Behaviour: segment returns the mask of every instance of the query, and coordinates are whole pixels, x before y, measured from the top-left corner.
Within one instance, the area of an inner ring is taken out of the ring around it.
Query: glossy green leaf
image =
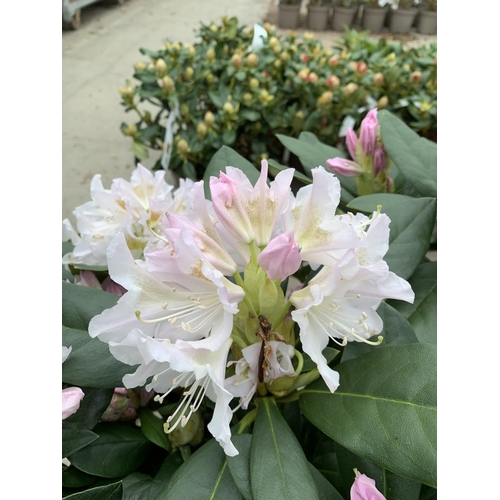
[[[332,395],[321,379],[304,389],[299,396],[300,410],[313,424],[334,440],[354,453],[371,461],[397,474],[436,487],[436,377],[437,367],[436,346],[429,344],[406,344],[408,345],[382,347],[361,357],[337,365],[336,369],[340,375],[340,387]]]
[[[319,500],[343,500],[343,498],[340,494],[328,480],[309,462],[309,467],[315,481],[319,496]]]
[[[383,302],[378,307],[377,311],[383,322],[383,329],[380,335],[384,337],[381,347],[384,346],[409,344],[419,342],[410,323],[393,307]],[[342,361],[346,361],[377,350],[380,346],[375,346],[360,342],[349,342],[344,349],[342,357]]]
[[[81,488],[89,486],[97,481],[99,478],[87,474],[72,466],[68,466],[62,473],[62,486],[68,488]]]
[[[256,420],[254,426],[250,454],[250,475],[252,495],[255,500],[273,499],[302,500],[306,498],[310,500],[319,500],[319,494],[307,460],[297,439],[278,409],[273,399],[269,398],[263,398],[259,400]]]
[[[141,429],[144,435],[152,442],[168,451],[172,451],[172,445],[168,437],[163,428],[164,421],[153,414],[155,413],[148,409],[142,409],[140,413]]]
[[[179,452],[175,452],[168,456],[163,463],[159,471],[154,478],[151,485],[150,492],[151,499],[158,500],[167,500],[167,493],[170,482],[177,470],[184,462]]]
[[[353,468],[356,468],[360,473],[364,474],[374,480],[377,488],[384,496],[388,500],[419,500],[419,496],[421,488],[421,483],[412,480],[395,474],[375,464],[369,460],[356,455],[340,445],[336,444],[335,448],[338,456],[340,471],[346,490],[349,491],[354,481],[355,476]]]
[[[227,166],[238,168],[244,172],[252,184],[255,184],[261,172],[251,163],[249,161],[234,150],[226,146],[222,146],[213,156],[208,165],[203,176],[205,193],[206,199],[211,199],[209,185],[211,175],[212,176],[218,177],[221,171],[224,173]]]
[[[153,479],[149,475],[136,472],[124,477],[122,485],[123,489],[122,500],[154,500],[155,496],[150,495]]]
[[[111,355],[108,345],[97,338],[91,338],[88,333],[88,325],[92,317],[115,305],[118,297],[112,294],[95,289],[62,282],[62,312],[63,320],[62,345],[67,347],[71,346],[72,350],[69,356],[62,365],[62,382],[79,387],[108,388],[108,389],[122,386],[122,379],[125,374],[134,372],[135,368],[120,362]]]
[[[430,241],[436,218],[436,198],[416,198],[395,194],[375,194],[360,197],[353,200],[348,204],[348,209],[371,213],[376,210],[378,205],[382,205],[382,212],[388,215],[391,220],[390,226],[389,249],[384,259],[392,272],[405,279],[409,278],[421,262],[430,246]]]
[[[102,477],[122,477],[135,471],[146,459],[153,446],[145,437],[140,430],[131,424],[119,423],[100,423],[94,429],[99,438],[71,456],[71,464],[86,473]]]
[[[91,431],[86,429],[62,429],[62,458],[69,457],[73,453],[78,451],[97,439],[98,435]]]
[[[122,482],[120,481],[118,482],[102,486],[93,487],[81,492],[76,493],[66,496],[65,500],[122,500]]]
[[[133,141],[131,148],[132,152],[137,159],[139,160],[143,160],[149,158],[149,154],[148,150],[144,145],[139,142],[135,141]]]
[[[429,145],[427,141],[421,137],[397,117],[386,110],[382,110],[377,114],[380,126],[382,141],[389,155],[396,166],[422,197],[437,197],[437,149]]]
[[[299,158],[307,175],[312,178],[311,170],[321,165],[328,171],[325,160],[336,157],[345,157],[345,155],[338,149],[322,143],[317,139],[315,135],[309,132],[302,132],[298,140],[297,139],[279,134],[276,135],[283,145]],[[341,198],[346,204],[356,196],[357,188],[353,179],[345,177],[338,177],[342,187],[342,193]]]
[[[238,500],[244,498],[239,491],[231,476],[223,449],[216,440],[212,439],[194,453],[176,472],[172,478],[165,496],[157,499],[178,500],[225,500],[230,499]]]
[[[418,267],[411,277],[409,281],[415,294],[415,300],[413,304],[409,304],[401,301],[389,301],[403,316],[407,318],[420,342],[437,343],[437,262],[422,262]]]
[[[239,454],[233,457],[226,457],[229,469],[233,479],[239,491],[246,500],[252,500],[252,495],[250,481],[250,470],[249,468],[250,452],[252,437],[250,434],[242,434],[232,436],[232,442],[239,452]]]
[[[269,173],[275,178],[280,172],[289,168],[285,166],[280,164],[275,160],[269,159],[268,162]],[[296,170],[294,172],[294,177],[302,182],[307,185],[312,183],[312,179],[309,178],[300,172]]]

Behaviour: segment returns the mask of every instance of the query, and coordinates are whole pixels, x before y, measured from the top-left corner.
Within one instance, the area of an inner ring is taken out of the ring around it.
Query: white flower
[[[62,364],[67,359],[72,350],[72,346],[68,347],[62,346]]]
[[[104,189],[100,174],[93,177],[91,184],[91,201],[75,208],[74,213],[78,230],[75,230],[68,219],[63,220],[63,241],[70,239],[75,246],[72,252],[63,257],[63,264],[81,264],[99,266],[106,266],[106,249],[117,231],[124,233],[129,247],[136,257],[140,257],[145,246],[149,241],[156,238],[149,228],[155,225],[163,214],[170,210],[185,210],[187,192],[192,186],[192,181],[186,181],[181,184],[178,195],[172,197],[172,186],[164,182],[165,171],[153,173],[139,164],[132,174],[130,182],[123,179],[114,179],[110,189]]]
[[[261,341],[247,347],[242,350],[243,357],[235,363],[235,375],[226,379],[225,386],[228,391],[236,397],[240,397],[240,405],[243,409],[247,409],[248,405],[257,389],[259,369],[259,360],[261,349]],[[292,346],[280,341],[269,341],[270,352],[268,369],[264,373],[264,383],[270,383],[274,380],[284,376],[289,376],[294,374],[294,370],[291,359],[295,356],[295,350]]]
[[[79,409],[81,401],[85,395],[81,389],[77,387],[69,387],[62,390],[62,420],[66,419],[73,414]]]
[[[380,333],[383,327],[382,321],[376,310],[385,297],[413,302],[414,295],[409,284],[389,271],[387,264],[383,260],[370,267],[361,267],[353,248],[334,266],[324,266],[306,287],[291,294],[290,301],[297,309],[291,312],[293,320],[297,322],[300,328],[300,337],[304,351],[310,355],[330,390],[334,392],[340,383],[338,373],[328,367],[326,360],[322,354],[330,339],[342,345],[350,341],[378,344],[382,341],[375,342],[367,340]]]

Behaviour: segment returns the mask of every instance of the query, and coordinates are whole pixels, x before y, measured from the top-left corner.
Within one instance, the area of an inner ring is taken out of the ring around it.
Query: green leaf
[[[122,482],[120,481],[111,484],[90,488],[82,492],[74,493],[63,498],[66,500],[121,500],[122,496]]]
[[[280,164],[275,160],[269,159],[268,162],[269,172],[272,176],[276,177],[280,172],[289,168],[285,166]],[[300,172],[296,170],[294,172],[294,177],[302,182],[307,185],[312,183],[312,180]]]
[[[382,302],[378,308],[377,311],[383,322],[383,329],[381,334],[384,338],[383,342],[381,346],[398,345],[418,343],[418,340],[412,327],[409,323],[394,307]],[[342,357],[342,361],[346,361],[377,350],[379,346],[374,346],[361,342],[349,342],[345,348]]]
[[[437,204],[435,198],[414,198],[407,196],[395,194],[374,194],[357,198],[348,204],[349,209],[367,212],[372,212],[376,210],[377,205],[382,205],[382,212],[388,215],[391,220],[390,226],[389,249],[384,259],[392,272],[405,279],[409,278],[421,262],[430,246],[430,241],[436,218],[436,208]]]
[[[73,453],[83,448],[98,438],[98,435],[91,431],[86,429],[62,429],[62,458],[69,457]]]
[[[99,479],[95,476],[92,476],[85,473],[72,466],[68,466],[62,473],[62,486],[69,488],[81,488],[89,486],[97,481]]]
[[[339,461],[340,472],[344,483],[345,489],[349,491],[354,481],[355,475],[353,469],[356,468],[360,473],[364,474],[374,480],[377,488],[384,496],[388,500],[418,500],[421,487],[421,483],[412,480],[395,474],[377,465],[365,458],[360,457],[356,455],[340,445],[336,444],[335,447]]]
[[[125,477],[122,484],[123,490],[122,500],[153,500],[155,497],[150,494],[153,480],[149,475],[136,472]]]
[[[62,421],[62,425],[63,429],[93,429],[110,403],[113,393],[113,389],[99,389],[84,387],[80,387],[84,393],[84,397],[81,401],[78,411],[69,417]]]
[[[107,388],[114,388],[122,385],[122,379],[125,374],[134,372],[135,368],[120,362],[111,355],[108,345],[97,338],[91,338],[87,331],[90,320],[96,315],[116,304],[118,297],[112,294],[92,288],[62,282],[62,310],[63,322],[62,345],[73,348],[70,354],[62,366],[62,382],[80,387]]]
[[[225,130],[222,135],[222,139],[224,144],[228,146],[232,145],[236,140],[236,131],[232,129],[230,130]]]
[[[409,281],[415,294],[415,300],[413,304],[406,303],[401,301],[394,301],[394,306],[403,316],[407,318],[420,342],[437,343],[437,262],[423,262],[416,270]]]
[[[150,489],[151,500],[166,500],[167,491],[171,480],[177,470],[184,462],[180,452],[175,452],[167,457],[163,463],[159,471],[154,478]]]
[[[273,399],[269,398],[263,398],[259,400],[256,420],[254,426],[250,454],[250,469],[251,489],[255,500],[273,499],[302,500],[319,500],[319,494],[307,460],[297,439],[278,409]]]
[[[142,409],[140,413],[141,429],[146,438],[158,446],[159,446],[170,452],[172,451],[172,446],[170,441],[164,431],[163,426],[164,421],[154,415],[153,411],[146,409]]]
[[[311,169],[322,165],[327,171],[326,160],[331,158],[338,157],[346,157],[340,150],[322,143],[310,132],[302,132],[298,139],[278,134],[276,136],[285,147],[298,157],[302,164],[307,175],[312,178]],[[357,191],[356,185],[353,179],[337,176],[342,186],[342,200],[346,203],[353,199],[356,195]]]
[[[352,452],[400,475],[436,487],[436,371],[436,346],[429,344],[409,344],[401,346],[380,347],[375,351],[350,361],[335,366],[340,375],[340,387],[332,395],[322,380],[317,381],[304,389],[299,396],[299,404],[302,412],[314,425],[338,443]]]
[[[328,480],[309,462],[309,467],[313,476],[319,495],[319,500],[343,500],[343,498],[340,494]]]
[[[142,160],[146,159],[149,157],[149,153],[146,147],[142,144],[136,141],[133,141],[131,148],[132,151],[135,157],[136,158],[141,161]]]
[[[233,457],[226,456],[226,458],[231,475],[238,489],[245,499],[246,500],[252,500],[252,495],[250,481],[250,470],[249,468],[250,452],[252,437],[250,434],[243,434],[239,435],[235,435],[231,438],[234,445],[238,450],[239,454]]]
[[[248,109],[244,109],[238,113],[239,117],[249,121],[256,121],[260,118],[261,114],[257,111]]]
[[[403,174],[421,196],[426,197],[437,197],[437,149],[430,146],[426,140],[422,138],[401,120],[386,110],[382,110],[377,115],[380,126],[382,141],[384,146],[395,165]]]
[[[251,163],[234,150],[226,146],[222,146],[214,155],[210,161],[207,167],[203,178],[204,180],[205,196],[210,200],[210,191],[209,187],[210,177],[213,176],[218,177],[221,172],[226,172],[226,167],[229,166],[235,167],[241,169],[249,179],[252,184],[255,184],[261,172]]]
[[[238,500],[243,498],[235,484],[230,473],[223,449],[216,440],[212,439],[195,452],[175,473],[170,483],[165,497],[158,497],[158,499],[179,500],[229,500]]]
[[[329,363],[335,359],[340,353],[340,351],[331,347],[327,347],[322,351],[322,355],[326,358],[327,363]],[[302,372],[307,372],[317,368],[317,366],[307,353],[302,353],[304,361]]]
[[[71,464],[86,473],[98,476],[111,478],[124,476],[133,472],[146,460],[153,445],[145,438],[140,429],[126,423],[100,423],[94,429],[99,438],[71,456]]]

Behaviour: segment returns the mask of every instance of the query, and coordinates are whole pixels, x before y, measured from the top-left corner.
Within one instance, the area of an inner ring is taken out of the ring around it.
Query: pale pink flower
[[[376,484],[374,480],[363,474],[360,474],[355,468],[356,475],[355,479],[350,491],[350,500],[387,500],[380,492],[376,487]]]
[[[82,400],[85,394],[80,388],[76,387],[69,387],[62,390],[62,418],[63,420],[67,418],[73,414],[79,409],[81,400]]]
[[[346,145],[348,150],[351,157],[355,162],[356,159],[356,155],[358,139],[356,134],[352,128],[353,127],[349,127],[347,130],[346,137]]]
[[[302,260],[300,253],[300,249],[293,236],[293,230],[283,233],[271,240],[258,257],[258,263],[264,269],[271,280],[278,280],[283,281],[289,276],[295,273],[300,267]]]
[[[334,173],[347,177],[357,177],[362,175],[363,171],[360,165],[353,161],[338,157],[334,158],[325,160],[327,165]]]
[[[375,149],[377,138],[377,129],[379,125],[377,117],[377,109],[372,109],[366,116],[361,123],[360,139],[362,151],[366,154],[372,154]]]

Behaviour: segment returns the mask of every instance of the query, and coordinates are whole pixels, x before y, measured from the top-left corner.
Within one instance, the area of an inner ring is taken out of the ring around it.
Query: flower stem
[[[244,302],[247,306],[249,310],[254,316],[255,317],[257,317],[257,314],[252,303],[246,294],[246,290],[245,287],[244,282],[239,272],[235,272],[234,277],[238,285],[242,287],[245,292]]]
[[[257,408],[254,408],[254,409],[247,413],[238,424],[238,429],[236,433],[237,434],[242,434],[244,430],[252,424],[255,420],[257,413]]]
[[[303,367],[304,362],[302,354],[296,348],[295,350],[295,354],[298,360],[298,364],[297,368],[294,373],[297,377],[301,372]]]

